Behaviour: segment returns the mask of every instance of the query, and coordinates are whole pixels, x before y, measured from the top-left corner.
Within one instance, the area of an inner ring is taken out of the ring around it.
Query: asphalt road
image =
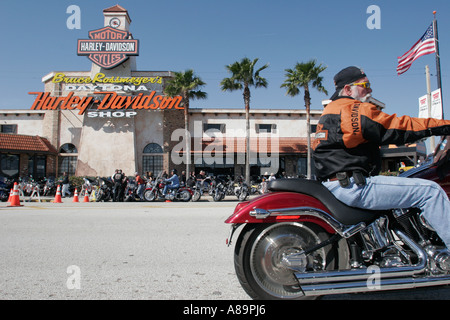
[[[188,203],[70,203],[68,198],[66,203],[25,203],[23,207],[0,208],[0,299],[219,299],[248,299],[239,284],[234,273],[232,248],[227,247],[225,243],[229,228],[223,222],[231,213],[236,203],[224,202],[212,205],[208,202]]]
[[[230,227],[223,222],[232,212],[237,202],[233,201],[214,202],[210,201],[182,203],[178,202],[166,203],[72,203],[70,199],[63,199],[64,203],[26,203],[21,207],[8,208],[6,203],[0,203],[0,299],[5,300],[91,299],[176,300],[250,300],[236,278],[233,263],[233,247],[227,247],[225,241]],[[373,294],[327,296],[323,300],[347,299],[450,299],[450,289],[446,288],[425,289]]]

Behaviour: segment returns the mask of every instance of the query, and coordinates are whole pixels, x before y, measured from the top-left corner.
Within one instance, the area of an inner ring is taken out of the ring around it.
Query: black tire
[[[213,194],[213,200],[217,202],[220,201],[224,198],[224,194],[220,190],[216,190]]]
[[[6,202],[8,200],[9,196],[9,194],[5,191],[1,190],[3,191],[0,191],[0,199],[2,202]]]
[[[201,193],[200,192],[196,190],[196,192],[195,190],[191,200],[194,202],[195,202],[199,201],[201,197]]]
[[[155,200],[156,198],[156,193],[151,190],[145,190],[144,194],[143,195],[145,200],[150,202]]]
[[[248,191],[244,190],[242,190],[238,197],[238,200],[241,201],[245,201],[248,196]]]
[[[187,190],[182,190],[181,192],[180,190],[179,197],[181,201],[186,202],[190,201],[192,196],[190,192]]]
[[[97,202],[105,201],[105,197],[106,199],[104,191],[100,189],[98,192],[96,199],[96,203]]]
[[[248,225],[244,227],[236,243],[234,254],[234,263],[237,276],[242,287],[251,298],[255,299],[296,300],[310,298],[304,296],[292,269],[287,267],[282,258],[287,255],[301,251],[329,238],[329,234],[315,224],[286,222],[286,223]],[[335,269],[337,262],[337,250],[331,244],[303,258],[298,260],[297,272],[306,272]]]

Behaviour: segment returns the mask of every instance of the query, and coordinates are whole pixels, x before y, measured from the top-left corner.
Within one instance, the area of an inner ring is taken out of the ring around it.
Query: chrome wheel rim
[[[326,253],[324,248],[318,250],[310,255],[295,259],[295,264],[287,259],[290,255],[298,253],[305,249],[312,247],[321,241],[317,234],[313,230],[301,223],[281,223],[273,225],[265,230],[257,237],[252,246],[250,257],[250,269],[259,287],[272,296],[279,298],[295,298],[303,296],[302,291],[294,275],[294,271],[299,272],[324,270],[326,266]]]

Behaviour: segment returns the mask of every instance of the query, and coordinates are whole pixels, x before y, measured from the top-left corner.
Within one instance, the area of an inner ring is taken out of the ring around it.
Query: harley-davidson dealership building
[[[60,176],[65,170],[69,175],[86,176],[111,176],[115,169],[121,168],[125,174],[168,171],[173,168],[185,170],[184,106],[181,97],[169,97],[164,94],[164,88],[173,76],[172,71],[139,71],[136,66],[136,59],[139,54],[139,42],[128,32],[131,20],[127,10],[117,5],[104,10],[104,26],[92,31],[77,43],[77,54],[92,61],[91,71],[52,71],[42,78],[43,90],[39,92],[28,92],[35,97],[33,105],[20,110],[0,110],[0,176],[15,177],[34,176]],[[290,176],[306,174],[306,110],[254,110],[250,111],[250,153],[251,173],[255,175],[285,172]],[[243,109],[192,109],[188,111],[189,121],[191,171],[203,169],[211,173],[237,175],[244,174],[246,148],[245,143],[245,113]],[[395,170],[399,159],[407,157],[413,162],[425,155],[425,149],[420,145],[406,148],[401,155],[386,149],[384,170]],[[311,110],[312,133],[321,114],[322,110]]]

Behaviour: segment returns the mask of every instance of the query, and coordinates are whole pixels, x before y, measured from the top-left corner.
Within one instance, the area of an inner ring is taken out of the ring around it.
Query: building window
[[[11,133],[16,134],[17,132],[17,125],[15,124],[3,124],[5,125],[0,125],[0,132],[3,133]]]
[[[155,143],[150,143],[144,148],[143,152],[144,154],[151,153],[163,153],[163,149],[162,148],[159,144]]]
[[[46,156],[40,155],[32,155],[34,156],[29,156],[28,163],[28,171],[31,176],[36,179],[41,178],[46,176]]]
[[[163,149],[159,144],[155,143],[151,143],[144,147],[143,153],[143,157],[142,164],[143,172],[152,172],[155,177],[163,171]]]
[[[70,143],[66,143],[61,146],[59,152],[58,170],[58,174],[61,175],[65,172],[67,172],[69,176],[70,175],[75,175],[77,162],[77,153],[78,153],[77,149],[74,145]]]
[[[299,158],[297,162],[297,173],[299,177],[306,177],[307,175],[307,158],[305,157],[301,157],[303,158]],[[314,160],[315,159],[311,158],[311,173],[313,177],[315,174],[315,169]]]
[[[307,175],[307,159],[305,158],[299,158],[297,164],[297,174],[301,177],[306,177]]]
[[[208,133],[212,131],[218,131],[222,133],[225,133],[226,131],[226,126],[225,124],[221,124],[217,123],[218,124],[210,123],[204,123],[203,125],[203,129],[204,133]]]
[[[277,125],[275,124],[256,124],[255,127],[256,133],[276,133]]]
[[[19,159],[20,159],[19,155],[7,154],[1,154],[0,157],[0,174],[9,178],[15,178],[19,177]]]
[[[59,158],[59,175],[61,175],[65,172],[67,172],[69,176],[71,175],[75,175],[77,161],[77,157],[75,156],[65,156]]]
[[[60,149],[60,153],[78,153],[78,152],[76,148],[73,144],[69,143],[65,143],[67,144],[62,145]]]

